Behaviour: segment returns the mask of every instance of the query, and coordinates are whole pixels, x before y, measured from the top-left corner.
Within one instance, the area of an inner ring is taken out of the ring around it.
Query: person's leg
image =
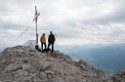
[[[41,43],[42,50],[43,52],[43,43]]]
[[[54,44],[52,42],[52,53],[54,50]]]
[[[50,45],[50,43],[48,43],[48,45],[47,49],[49,49]]]
[[[46,51],[46,43],[44,43],[45,48],[44,48]]]

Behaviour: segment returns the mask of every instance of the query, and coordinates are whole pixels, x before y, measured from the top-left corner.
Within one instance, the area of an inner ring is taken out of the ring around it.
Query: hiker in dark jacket
[[[53,53],[54,49],[55,37],[52,32],[51,30],[50,33],[50,34],[48,38],[48,48],[47,48],[48,50],[51,44],[52,46],[52,51]]]

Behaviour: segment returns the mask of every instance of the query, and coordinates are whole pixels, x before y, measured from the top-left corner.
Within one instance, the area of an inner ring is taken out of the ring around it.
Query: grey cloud
[[[112,38],[117,35],[117,37],[116,38],[122,36],[120,35],[124,35],[124,31],[120,28],[121,30],[116,29],[118,30],[108,29],[111,31],[105,32],[104,33],[104,29],[101,27],[96,26],[99,25],[106,26],[103,28],[110,28],[110,23],[114,24],[117,23],[124,24],[125,16],[124,17],[125,11],[124,12],[125,9],[124,4],[121,4],[111,13],[102,17],[98,17],[91,18],[91,15],[90,17],[86,14],[84,13],[88,12],[90,11],[82,11],[82,8],[88,8],[92,9],[98,5],[101,5],[105,3],[112,2],[118,2],[118,0],[87,0],[89,1],[83,0],[40,0],[39,1],[33,0],[9,0],[5,1],[1,0],[3,3],[2,7],[0,9],[0,14],[1,16],[12,15],[13,11],[15,14],[13,15],[19,14],[19,18],[21,18],[16,21],[17,22],[9,20],[4,20],[0,19],[1,25],[0,23],[0,28],[7,29],[15,29],[23,31],[27,26],[30,22],[31,19],[32,21],[32,16],[34,16],[34,7],[36,4],[38,8],[38,12],[40,12],[40,16],[38,20],[38,31],[39,35],[43,33],[44,32],[48,35],[50,30],[51,30],[55,33],[58,38],[63,38],[65,39],[70,38],[68,39],[75,38],[87,38],[92,39],[92,40],[97,38],[98,39],[109,40],[107,39]],[[33,23],[27,34],[27,36],[34,37],[35,35],[35,23]],[[86,17],[87,15],[88,19],[85,19],[85,15]],[[96,14],[96,10],[91,12],[95,12]],[[0,17],[0,18],[4,18],[5,17]],[[10,6],[15,5],[12,7]],[[123,0],[121,0],[122,3]],[[17,18],[13,19],[16,20],[16,19]],[[26,16],[21,16],[24,15]],[[26,20],[21,20],[24,19]]]
[[[5,21],[7,22],[2,22],[2,24],[0,24],[0,28],[3,28],[4,30],[9,29],[16,29],[14,30],[19,29],[17,30],[21,29],[23,29],[21,28],[25,26],[11,22],[9,22]]]
[[[113,29],[112,32],[107,36],[110,36],[111,39],[111,37],[116,38],[120,38],[118,37],[123,38],[124,35],[125,37],[125,31],[122,29],[115,28],[117,29]]]
[[[118,3],[118,7],[116,8],[115,9],[112,13],[109,14],[99,18],[95,18],[93,19],[94,18],[87,20],[82,21],[86,24],[92,24],[92,25],[96,24],[100,24],[105,25],[113,23],[125,23],[125,4],[124,6],[125,2],[125,1],[122,1],[122,3]]]

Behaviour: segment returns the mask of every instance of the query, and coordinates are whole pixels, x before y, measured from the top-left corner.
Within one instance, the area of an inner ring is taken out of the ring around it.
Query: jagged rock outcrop
[[[53,52],[55,53],[50,54],[49,51],[47,54],[46,52],[44,53],[38,52],[37,50],[22,46],[15,46],[17,47],[9,48],[5,49],[0,57],[0,82],[113,82],[113,81],[110,77],[100,70],[99,70],[95,68],[90,64],[82,60],[77,61],[79,62],[74,61],[68,56],[63,54],[58,51]]]
[[[121,71],[117,73],[112,77],[114,81],[115,82],[125,82],[125,69],[122,69]]]

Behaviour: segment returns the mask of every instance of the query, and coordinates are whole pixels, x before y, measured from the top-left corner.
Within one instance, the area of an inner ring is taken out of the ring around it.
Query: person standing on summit
[[[45,33],[43,33],[43,35],[41,37],[40,42],[41,40],[41,45],[42,51],[43,53],[43,44],[45,46],[44,50],[46,50],[46,40]]]
[[[53,33],[52,32],[51,30],[50,33],[50,34],[48,38],[48,49],[47,47],[48,51],[51,44],[52,46],[52,51],[53,53],[54,49],[55,37]]]

